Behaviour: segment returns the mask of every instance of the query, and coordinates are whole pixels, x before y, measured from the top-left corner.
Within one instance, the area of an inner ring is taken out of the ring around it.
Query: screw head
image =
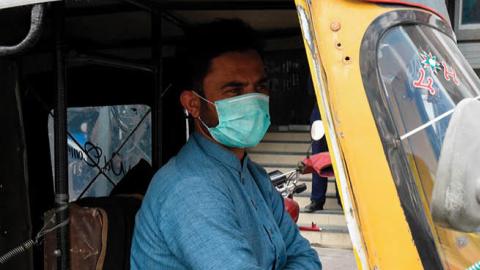
[[[341,28],[341,23],[336,21],[334,22],[332,22],[330,26],[331,31],[336,32],[340,30]]]
[[[467,240],[469,239],[463,236],[459,236],[461,237],[457,237],[456,241],[457,247],[462,248],[463,248],[468,245],[469,241]]]

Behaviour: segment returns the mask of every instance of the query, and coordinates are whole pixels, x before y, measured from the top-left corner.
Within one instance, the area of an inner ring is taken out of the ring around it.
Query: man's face
[[[203,91],[205,98],[212,102],[245,94],[252,93],[261,93],[267,95],[270,93],[267,86],[267,80],[262,59],[258,53],[253,50],[242,52],[231,52],[225,53],[213,59],[209,70],[203,81]],[[215,107],[211,104],[206,102],[201,102],[201,106],[200,115],[207,125],[211,127],[218,125],[218,118]]]

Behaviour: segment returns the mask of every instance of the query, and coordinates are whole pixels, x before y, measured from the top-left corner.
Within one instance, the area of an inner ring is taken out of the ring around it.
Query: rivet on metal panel
[[[341,28],[341,23],[339,22],[332,22],[330,26],[331,31],[336,32],[340,30]]]
[[[392,142],[393,148],[396,149],[400,147],[401,145],[401,140],[397,139],[393,139]]]
[[[335,46],[338,50],[341,50],[342,48],[342,43],[341,42],[337,42],[336,41]]]
[[[462,248],[468,245],[468,241],[469,242],[467,238],[463,236],[459,236],[461,237],[457,237],[456,242],[456,243],[458,247],[458,248]]]

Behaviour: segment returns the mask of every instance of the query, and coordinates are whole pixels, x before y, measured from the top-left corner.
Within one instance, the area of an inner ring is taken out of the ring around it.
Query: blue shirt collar
[[[248,161],[249,159],[246,152],[243,161],[243,165],[239,160],[234,153],[223,147],[217,144],[206,138],[198,132],[194,132],[192,137],[204,153],[209,156],[213,158],[219,162],[228,166],[243,174],[246,172],[247,168]]]

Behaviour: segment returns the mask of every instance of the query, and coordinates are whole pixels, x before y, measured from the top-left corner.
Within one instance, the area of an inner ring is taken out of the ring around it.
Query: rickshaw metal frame
[[[349,182],[347,179],[348,172],[344,162],[342,150],[340,149],[334,126],[333,114],[328,104],[327,91],[328,86],[325,71],[316,42],[315,31],[314,27],[312,23],[312,19],[309,0],[305,6],[301,4],[299,0],[296,0],[299,19],[304,38],[305,47],[309,60],[311,61],[310,66],[312,77],[317,84],[318,88],[317,93],[321,98],[316,97],[318,101],[323,103],[319,110],[324,110],[325,116],[324,124],[327,128],[325,129],[329,143],[329,148],[332,153],[332,162],[336,177],[340,183],[339,188],[348,229],[359,265],[363,269],[368,269],[367,251],[364,245],[357,215],[355,201],[350,191]]]
[[[54,111],[54,141],[55,173],[54,177],[55,181],[55,203],[56,211],[55,220],[58,225],[67,222],[66,225],[59,228],[56,233],[57,253],[57,267],[63,270],[69,268],[69,252],[70,248],[69,237],[69,225],[67,221],[69,218],[69,212],[68,205],[69,201],[68,186],[68,172],[67,127],[67,100],[66,77],[65,55],[64,30],[64,2],[57,2],[54,6],[55,52],[54,56],[55,62],[54,70],[56,81],[56,105]]]

